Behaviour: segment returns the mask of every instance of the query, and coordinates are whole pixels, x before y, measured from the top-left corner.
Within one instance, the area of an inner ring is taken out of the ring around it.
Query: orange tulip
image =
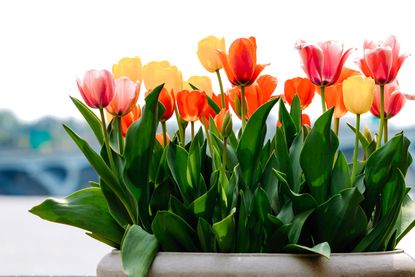
[[[254,37],[250,37],[249,39],[245,38],[240,38],[234,41],[230,46],[228,55],[222,51],[217,50],[228,78],[231,83],[236,86],[248,86],[252,84],[256,80],[258,76],[265,67],[265,64],[257,64],[256,49],[256,41]]]
[[[134,105],[134,106],[131,111],[127,114],[121,117],[121,124],[122,134],[125,138],[125,136],[130,125],[141,117],[141,109],[139,105]]]
[[[343,116],[348,112],[344,104],[343,97],[343,90],[342,85],[343,81],[352,76],[361,74],[359,72],[348,68],[343,68],[343,69],[339,77],[337,82],[332,86],[326,87],[325,94],[325,101],[328,109],[334,107],[334,111],[333,116],[335,118],[339,118]]]
[[[202,114],[207,108],[208,104],[205,91],[191,91],[183,90],[178,92],[176,98],[177,96],[177,104],[179,113],[183,120],[193,122],[199,119]]]
[[[164,147],[167,145],[164,145],[163,133],[161,132],[160,132],[156,134],[156,138],[157,140],[160,144],[161,145]],[[167,144],[170,143],[171,140],[169,135],[170,134],[166,133],[166,138]]]
[[[223,121],[227,112],[227,110],[226,109],[222,109],[214,118],[214,121],[217,128],[219,132],[222,132]]]
[[[256,82],[249,86],[245,88],[246,108],[246,120],[262,105],[268,101],[271,97],[277,85],[277,79],[270,75],[263,75],[258,78]],[[228,90],[229,98],[230,103],[236,114],[241,117],[241,88],[236,86]]]
[[[311,127],[311,122],[310,118],[307,114],[303,113],[302,116],[302,125],[306,126]]]
[[[159,102],[164,106],[165,110],[160,120],[162,121],[166,121],[167,120],[173,115],[175,107],[175,99],[173,90],[168,90],[165,88],[163,88],[159,96]]]
[[[309,79],[297,77],[298,78],[293,78],[286,81],[284,85],[284,96],[286,101],[291,105],[293,99],[295,95],[298,95],[300,102],[302,111],[303,110],[308,107],[311,103],[313,99],[315,92],[315,87]]]

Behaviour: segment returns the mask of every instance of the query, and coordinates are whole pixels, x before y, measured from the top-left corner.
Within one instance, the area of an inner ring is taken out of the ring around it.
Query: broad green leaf
[[[217,191],[217,186],[215,183],[209,190],[209,191],[193,201],[187,208],[190,211],[198,218],[203,218],[207,220],[211,220],[214,210],[216,201]]]
[[[364,252],[381,251],[385,251],[390,239],[395,231],[396,225],[401,209],[402,203],[406,194],[404,177],[399,169],[395,169],[390,178],[387,185],[394,186],[398,201],[397,200],[389,210],[386,215],[381,218],[376,224],[370,232],[363,238],[353,250],[355,252]]]
[[[332,173],[330,185],[330,196],[334,195],[338,193],[344,189],[352,187],[349,169],[347,161],[343,153],[344,152],[339,151],[337,157]]]
[[[204,219],[200,217],[198,220],[197,228],[197,232],[198,236],[201,246],[201,250],[204,252],[217,252],[216,241],[216,237],[214,232],[210,224]]]
[[[335,195],[317,208],[314,214],[315,221],[313,221],[313,236],[316,242],[322,242],[327,241],[335,252],[347,252],[351,250],[358,240],[362,238],[365,235],[367,226],[367,219],[360,205],[363,197],[355,187],[353,188],[346,189]]]
[[[331,251],[329,243],[325,242],[318,244],[311,248],[310,247],[294,244],[290,244],[283,248],[283,250],[287,253],[313,253],[318,254],[325,257],[325,258],[329,259],[331,254]]]
[[[262,148],[266,133],[266,126],[265,122],[272,108],[278,100],[276,99],[272,99],[264,104],[252,115],[247,124],[239,142],[236,152],[238,159],[244,182],[248,186],[252,186],[255,180],[253,180],[253,176],[258,165]]]
[[[187,222],[190,226],[195,226],[197,222],[197,220],[193,213],[179,200],[174,196],[170,194],[169,205],[168,203],[169,208],[168,210],[173,213],[177,215]]]
[[[233,209],[230,214],[221,221],[219,222],[214,223],[212,227],[215,234],[218,245],[219,248],[221,252],[232,252],[235,242],[235,238],[236,230],[235,221],[234,217],[235,209]]]
[[[100,181],[100,187],[102,192],[105,197],[108,207],[109,211],[113,218],[117,221],[119,225],[125,228],[129,225],[133,224],[131,217],[129,215],[127,210],[124,205],[121,201],[106,183],[101,178]]]
[[[293,175],[293,179],[292,190],[297,193],[301,192],[300,191],[301,184],[302,178],[302,173],[303,173],[300,162],[300,157],[303,145],[304,136],[304,132],[300,131],[298,135],[295,138],[292,144],[291,145],[289,153],[290,157],[290,161],[292,168]]]
[[[198,140],[194,139],[191,143],[189,151],[187,160],[186,173],[187,182],[193,190],[192,199],[197,198],[200,194],[205,192],[206,188],[201,189],[201,180],[203,177],[201,174],[201,155],[200,146]]]
[[[278,179],[274,172],[274,168],[276,168],[278,164],[275,154],[272,154],[264,168],[263,174],[260,181],[262,185],[262,187],[266,193],[269,199],[271,207],[274,212],[278,212],[277,211],[279,207],[278,190]]]
[[[316,121],[314,126],[310,133],[306,138],[300,157],[300,161],[308,187],[311,193],[319,204],[327,200],[329,184],[330,183],[334,157],[339,143],[336,135],[331,131],[331,121],[333,112],[333,108],[326,112]]]
[[[151,195],[150,203],[151,215],[155,215],[158,210],[168,210],[170,196],[173,194],[170,188],[170,183],[167,181],[156,185],[152,194]]]
[[[286,139],[287,145],[290,146],[294,138],[297,131],[295,124],[291,116],[287,110],[283,101],[281,100],[280,99],[279,112],[279,120],[281,123],[283,130],[284,128],[284,132]]]
[[[125,272],[128,276],[139,277],[143,277],[147,276],[153,261],[157,254],[158,250],[158,242],[155,236],[148,233],[139,226],[137,225],[133,225],[129,227],[123,240],[121,251],[122,266]]]
[[[292,202],[292,207],[295,214],[301,213],[317,207],[317,203],[313,196],[307,193],[299,194],[292,191],[288,186],[286,182],[280,182],[279,186],[280,188],[280,194],[288,197]],[[278,174],[278,172],[274,170],[274,174]]]
[[[111,247],[115,244],[119,247],[125,230],[113,219],[108,210],[107,204],[100,188],[87,188],[78,191],[70,195],[63,199],[56,199],[50,198],[28,211],[46,220],[77,227],[93,233],[100,237],[112,242]]]
[[[235,252],[243,253],[248,252],[249,248],[250,241],[249,240],[250,235],[247,227],[249,212],[250,201],[248,206],[246,201],[245,200],[245,195],[243,191],[241,189],[240,193],[239,210],[238,208],[239,215],[237,219],[238,220],[236,232],[236,243]]]
[[[415,201],[411,200],[409,196],[406,196],[406,200],[402,207],[401,214],[398,220],[397,225],[398,236],[397,237],[397,243],[408,233],[409,233],[414,226],[415,228]]]
[[[148,183],[149,179],[151,161],[153,154],[153,150],[156,132],[159,121],[159,118],[164,110],[164,108],[158,101],[158,97],[164,85],[160,85],[153,90],[146,98],[146,103],[141,117],[129,127],[125,139],[125,163],[124,174],[127,186],[134,196],[138,204],[139,216],[145,230],[150,230],[149,206],[150,196]]]
[[[194,229],[179,216],[169,211],[158,211],[152,223],[152,230],[157,239],[162,247],[163,251],[174,252],[195,252],[199,250],[199,248],[194,240],[198,239],[197,238],[197,234]]]
[[[368,158],[365,169],[365,181],[366,187],[365,196],[365,200],[362,204],[362,206],[365,211],[367,217],[370,218],[374,209],[376,203],[379,199],[379,196],[383,189],[388,179],[395,170],[396,168],[400,168],[401,160],[406,159],[403,155],[403,153],[407,155],[407,147],[410,146],[404,144],[403,134],[399,134],[390,140],[382,147],[376,151]]]
[[[288,238],[290,243],[293,244],[297,244],[306,221],[313,212],[315,210],[313,209],[306,211],[299,214],[295,216],[293,220],[290,228],[288,234]]]
[[[227,144],[227,169],[233,169],[238,163],[238,159],[235,152],[232,147],[231,145]],[[212,136],[213,140],[212,141],[214,145],[219,153],[223,153],[223,142],[220,138],[213,134]]]
[[[268,214],[272,213],[271,212],[271,207],[270,202],[266,193],[261,187],[258,187],[255,191],[253,200],[252,205],[252,213],[251,213],[255,219],[258,219],[261,223],[265,223],[268,219]]]
[[[99,118],[95,115],[95,113],[79,100],[74,97],[70,97],[72,101],[83,116],[95,135],[100,145],[103,145],[104,141],[104,139],[101,122]]]
[[[178,188],[184,200],[184,204],[187,205],[195,198],[193,194],[195,189],[192,185],[192,183],[189,183],[187,179],[187,174],[188,154],[186,150],[179,145],[174,144],[170,144],[167,156],[167,162],[172,176],[177,185]]]
[[[297,134],[301,129],[302,123],[302,113],[300,100],[297,94],[295,94],[291,104],[290,115],[296,129]]]
[[[279,127],[277,128],[276,137],[276,155],[278,163],[277,170],[285,174],[285,178],[287,182],[290,186],[292,189],[293,183],[293,170],[290,157],[289,155],[289,151],[284,133],[283,128]]]

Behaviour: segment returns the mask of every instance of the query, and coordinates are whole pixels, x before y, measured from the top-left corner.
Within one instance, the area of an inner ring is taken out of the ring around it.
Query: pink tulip
[[[302,61],[304,70],[310,80],[317,86],[328,86],[334,84],[339,77],[344,64],[351,53],[352,48],[344,52],[344,48],[343,45],[336,41],[329,41],[321,42],[316,45],[306,43],[306,41],[298,40],[295,47],[299,50]]]
[[[403,93],[400,92],[398,83],[396,80],[391,83],[385,86],[384,103],[384,114],[387,119],[391,118],[400,112],[405,103],[406,99]],[[372,106],[370,110],[373,115],[380,118],[380,91],[379,86],[376,86],[375,91],[374,100]]]
[[[395,36],[390,36],[383,42],[377,44],[372,41],[368,41],[368,40],[364,42],[364,55],[362,59],[360,59],[358,63],[363,73],[368,77],[372,77],[378,85],[384,85],[389,83],[393,81],[396,77],[400,68],[404,61],[409,55],[403,54],[399,56],[400,46]]]
[[[105,108],[110,103],[114,96],[114,80],[113,76],[110,71],[104,70],[90,70],[85,73],[82,84],[78,78],[77,81],[78,88],[85,102],[89,107],[94,108]]]
[[[119,79],[115,80],[115,94],[112,100],[106,109],[110,114],[122,116],[128,114],[135,105],[137,101],[139,95],[140,89],[140,81],[134,82],[126,77],[122,77]]]

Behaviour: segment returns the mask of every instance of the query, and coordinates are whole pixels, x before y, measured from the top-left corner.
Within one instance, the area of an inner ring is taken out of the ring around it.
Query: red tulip
[[[183,90],[178,92],[176,98],[177,96],[177,104],[179,113],[183,120],[193,122],[199,119],[202,114],[207,108],[208,105],[205,91],[191,91]]]
[[[82,83],[78,78],[77,81],[78,88],[85,102],[89,107],[94,108],[104,108],[108,106],[114,96],[114,80],[113,76],[110,71],[104,70],[90,70],[85,73]]]
[[[165,88],[163,88],[159,96],[159,102],[164,106],[165,110],[160,120],[162,121],[166,121],[167,120],[173,115],[175,107],[175,99],[173,90],[168,90]]]
[[[311,122],[310,117],[306,114],[303,113],[302,116],[302,125],[306,126],[311,127]]]
[[[248,86],[252,84],[256,79],[266,65],[262,64],[257,64],[256,49],[256,41],[254,37],[250,37],[249,39],[245,38],[240,38],[235,40],[230,46],[228,55],[219,50],[217,50],[228,78],[231,83],[236,86]]]
[[[393,81],[396,77],[400,68],[405,59],[409,56],[405,54],[399,55],[400,47],[399,42],[397,41],[395,36],[390,36],[383,42],[377,44],[372,41],[364,41],[364,54],[363,58],[358,61],[359,65],[362,71],[367,77],[371,77],[375,80],[376,84],[383,85],[387,84]]]
[[[396,80],[385,86],[384,103],[384,114],[387,119],[391,118],[400,112],[406,101],[404,94],[399,91],[399,86]],[[374,100],[372,106],[370,110],[373,115],[380,118],[380,90],[378,85],[375,89]]]
[[[113,98],[109,105],[105,108],[110,114],[115,115],[123,116],[130,112],[132,108],[136,105],[140,90],[140,82],[134,82],[126,77],[122,77],[119,79],[115,80],[115,93]]]
[[[156,134],[156,138],[158,142],[159,142],[161,146],[165,147],[167,145],[164,145],[164,141],[163,134],[164,133],[160,132]],[[166,142],[167,144],[170,143],[171,140],[169,135],[170,134],[166,133]]]
[[[262,105],[268,101],[272,96],[272,94],[276,88],[277,84],[277,79],[270,75],[263,75],[258,78],[256,82],[245,88],[246,108],[246,119],[249,119],[252,114]],[[229,97],[230,103],[236,114],[241,118],[241,87],[236,86],[228,90]]]
[[[139,105],[134,105],[129,113],[121,117],[121,124],[122,134],[125,138],[125,136],[130,125],[141,117],[141,109]]]
[[[340,74],[345,62],[351,53],[352,48],[343,52],[344,48],[343,45],[336,41],[329,41],[321,42],[316,45],[308,44],[305,41],[299,40],[296,45],[301,57],[303,65],[303,68],[309,79],[317,86],[328,86],[336,82]]]
[[[286,101],[291,105],[293,99],[295,95],[298,95],[301,105],[302,110],[308,107],[311,103],[313,99],[315,92],[315,87],[309,79],[297,77],[298,78],[293,78],[286,81],[284,87],[284,96]]]

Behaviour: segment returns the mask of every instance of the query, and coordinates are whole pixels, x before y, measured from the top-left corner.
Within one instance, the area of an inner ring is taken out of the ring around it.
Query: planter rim
[[[231,257],[234,256],[253,256],[257,257],[276,256],[307,256],[324,257],[320,255],[311,253],[310,254],[300,253],[231,253],[209,252],[163,252],[161,251],[156,254],[159,255],[177,255],[175,256],[182,255],[195,255],[193,254],[206,256],[215,255],[219,255]],[[407,253],[402,249],[394,249],[396,250],[388,251],[366,252],[355,252],[335,253],[331,253],[330,256],[346,256],[344,255],[357,256],[390,255],[402,253]],[[117,249],[112,249],[111,254],[117,254],[121,251]]]

